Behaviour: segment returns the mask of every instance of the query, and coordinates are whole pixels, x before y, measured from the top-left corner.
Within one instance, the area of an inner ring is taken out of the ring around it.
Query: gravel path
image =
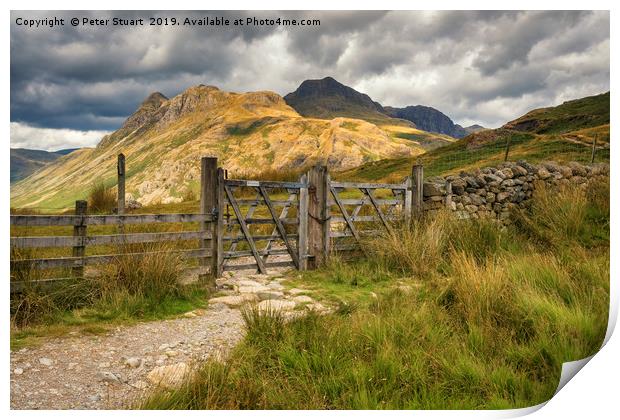
[[[265,275],[230,273],[218,281],[221,295],[210,300],[208,309],[192,311],[176,319],[143,323],[114,330],[103,335],[83,335],[52,338],[36,348],[25,348],[11,352],[11,409],[117,409],[130,407],[154,387],[164,385],[161,373],[167,374],[167,369],[185,372],[195,363],[214,357],[225,357],[228,351],[243,337],[244,329],[240,306],[250,303],[258,305],[259,309],[274,308],[293,315],[307,309],[322,311],[329,310],[303,294],[303,290],[286,290],[280,283],[283,279],[280,273]]]

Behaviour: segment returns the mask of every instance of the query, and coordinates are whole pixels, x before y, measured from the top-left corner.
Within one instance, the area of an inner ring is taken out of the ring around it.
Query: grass
[[[111,213],[116,206],[116,197],[113,189],[106,186],[103,182],[92,184],[88,197],[88,207],[91,212],[96,213]]]
[[[92,333],[105,331],[111,326],[145,320],[168,318],[205,305],[209,294],[198,285],[181,285],[179,282],[183,265],[180,257],[160,245],[140,244],[124,246],[131,249],[117,250],[130,254],[117,257],[115,261],[82,278],[69,279],[51,288],[44,288],[36,281],[35,272],[26,266],[14,271],[14,276],[26,284],[23,293],[11,295],[11,347],[16,348],[35,343],[42,337],[65,334],[72,331]]]
[[[551,398],[558,384],[562,362],[589,356],[599,349],[606,331],[609,300],[609,187],[603,183],[590,190],[564,189],[547,192],[552,197],[546,202],[535,196],[534,205],[522,214],[523,222],[502,230],[490,220],[457,221],[446,215],[395,229],[395,233],[364,242],[367,258],[358,263],[333,262],[320,270],[304,273],[290,280],[292,285],[310,288],[315,295],[341,302],[334,313],[324,316],[312,314],[286,322],[277,315],[246,314],[247,336],[227,361],[208,361],[189,382],[176,391],[155,391],[140,408],[161,409],[501,409],[532,406]],[[563,217],[570,221],[570,227],[557,222]]]

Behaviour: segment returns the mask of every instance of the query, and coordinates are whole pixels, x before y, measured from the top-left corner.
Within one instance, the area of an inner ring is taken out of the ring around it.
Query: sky
[[[438,109],[463,126],[479,124],[492,129],[537,107],[556,105],[564,101],[605,92],[610,86],[609,11],[426,11],[350,12],[320,11],[288,12],[269,11],[162,12],[11,12],[11,146],[49,150],[96,145],[103,135],[118,128],[151,92],[158,91],[171,98],[193,85],[204,84],[235,92],[270,90],[283,95],[296,89],[303,80],[329,76],[368,95],[385,106],[427,105]],[[245,26],[241,27],[149,26],[149,18],[199,18],[207,16],[234,19],[251,17],[320,19],[320,26]],[[70,18],[145,18],[145,25],[140,27],[69,25]],[[32,27],[16,24],[17,19],[55,18],[65,18],[65,25]]]

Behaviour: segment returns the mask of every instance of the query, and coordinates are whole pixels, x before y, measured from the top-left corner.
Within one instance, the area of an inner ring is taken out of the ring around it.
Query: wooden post
[[[224,170],[221,168],[217,168],[217,191],[216,202],[217,206],[216,211],[218,216],[215,225],[214,233],[216,240],[215,246],[216,248],[216,270],[215,272],[217,277],[221,276],[223,271],[224,257],[224,252],[223,241],[225,231],[224,230],[224,220],[225,202],[227,204],[225,187],[226,177]]]
[[[74,226],[73,233],[74,238],[78,238],[76,244],[74,244],[72,252],[73,257],[85,257],[85,245],[86,229],[87,229],[85,216],[87,212],[87,201],[83,200],[79,200],[75,202],[75,216],[83,216],[76,219]],[[80,266],[73,267],[72,272],[74,277],[84,277],[84,265],[82,260]]]
[[[409,225],[411,221],[412,211],[412,186],[413,188],[412,178],[408,176],[405,181],[407,187],[404,193],[404,201],[403,205],[404,219],[406,226],[410,226]]]
[[[201,215],[213,216],[217,214],[219,220],[219,214],[216,213],[217,207],[217,158],[213,157],[201,157],[200,210]],[[211,258],[205,257],[201,259],[201,265],[205,268],[209,266],[209,260],[211,260],[210,268],[210,272],[213,282],[210,286],[214,288],[215,284],[214,279],[219,276],[217,272],[217,252],[216,221],[205,221],[201,222],[200,230],[202,234],[200,241],[200,248],[207,249],[209,242],[211,246]]]
[[[298,214],[299,223],[298,230],[298,241],[297,245],[299,265],[299,270],[303,271],[307,270],[308,252],[308,177],[305,173],[300,179],[302,186],[299,191]]]
[[[591,164],[593,164],[594,163],[596,150],[597,140],[598,135],[596,134],[594,137],[593,142],[591,158]]]
[[[310,268],[317,268],[325,263],[329,254],[330,231],[329,208],[327,204],[327,200],[329,189],[329,174],[326,166],[317,165],[311,169],[308,175],[308,192],[309,196],[308,211],[308,255],[314,259]]]
[[[449,210],[451,210],[452,202],[452,182],[447,180],[445,183],[445,207]]]
[[[424,178],[423,169],[423,165],[414,165],[412,169],[412,219],[420,218],[423,212],[423,176]]]
[[[510,148],[510,136],[508,136],[506,142],[505,154],[504,159],[505,162],[508,161],[509,152]]]
[[[124,154],[120,153],[117,158],[117,180],[118,178],[117,186],[117,214],[120,215],[124,214],[125,210],[125,158]]]

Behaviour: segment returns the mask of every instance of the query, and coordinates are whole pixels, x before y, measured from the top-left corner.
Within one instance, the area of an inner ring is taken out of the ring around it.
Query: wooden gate
[[[340,252],[355,251],[360,249],[360,242],[364,236],[375,235],[381,230],[392,233],[392,224],[408,218],[411,212],[412,195],[409,177],[401,184],[389,184],[342,182],[330,182],[327,204],[330,217],[330,247],[332,251]]]
[[[307,178],[304,174],[298,182],[281,182],[226,179],[221,167],[218,171],[218,221],[217,234],[219,246],[222,252],[218,252],[217,272],[219,276],[224,271],[256,268],[260,273],[266,274],[269,267],[291,266],[297,269],[306,269],[307,229],[307,197],[308,191]],[[276,261],[268,261],[273,256],[279,256]],[[241,261],[245,258],[252,262]],[[240,261],[242,264],[233,264]]]
[[[218,167],[217,157],[205,157],[201,158],[200,211],[194,214],[125,214],[125,156],[120,154],[118,164],[118,202],[116,215],[91,215],[87,213],[86,202],[77,201],[74,215],[11,215],[11,226],[18,231],[21,227],[52,226],[74,226],[73,236],[61,236],[53,229],[44,230],[47,236],[11,236],[12,251],[29,248],[58,247],[72,249],[72,256],[44,255],[11,261],[12,270],[27,265],[40,268],[68,267],[72,277],[83,277],[86,264],[110,264],[123,255],[132,255],[122,248],[114,250],[117,254],[97,255],[86,253],[86,246],[157,242],[173,242],[170,252],[180,253],[198,264],[187,268],[199,276],[220,277],[224,271],[255,269],[264,275],[270,267],[288,266],[301,270],[317,267],[324,263],[332,252],[358,251],[364,236],[375,234],[379,228],[391,232],[392,223],[398,220],[406,221],[422,212],[423,172],[420,165],[413,166],[412,176],[400,184],[387,184],[332,181],[326,166],[315,166],[296,182],[285,182],[227,179],[224,169]],[[192,223],[192,231],[186,231],[181,227],[169,232],[133,232],[125,229],[134,224],[144,224],[147,229],[154,223],[186,223]],[[115,234],[94,235],[86,236],[89,225],[114,225],[118,229]]]

